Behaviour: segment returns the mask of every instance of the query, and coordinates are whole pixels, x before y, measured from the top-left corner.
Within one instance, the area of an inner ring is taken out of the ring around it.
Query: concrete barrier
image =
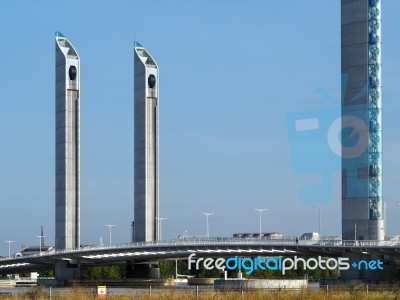
[[[214,281],[214,288],[246,289],[298,289],[307,288],[308,283],[308,279],[246,279],[230,279],[224,280],[218,279]]]

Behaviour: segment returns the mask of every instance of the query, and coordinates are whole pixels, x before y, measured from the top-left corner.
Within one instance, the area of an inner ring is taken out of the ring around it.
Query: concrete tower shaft
[[[135,241],[154,241],[158,239],[157,221],[159,218],[159,199],[158,176],[158,127],[159,73],[159,68],[154,60],[144,47],[135,41],[134,48],[134,155],[134,194],[134,231]]]
[[[382,120],[381,111],[382,107],[381,88],[381,9],[380,0],[341,0],[341,66],[343,79],[342,92],[342,229],[342,237],[346,240],[384,240],[384,213],[382,195]]]
[[[80,63],[78,54],[72,45],[65,36],[58,32],[55,37],[56,53],[56,87],[55,91],[56,113],[56,195],[55,216],[56,220],[55,225],[55,246],[57,250],[64,249],[74,249],[79,248],[80,244],[80,152],[79,114],[80,108]]]

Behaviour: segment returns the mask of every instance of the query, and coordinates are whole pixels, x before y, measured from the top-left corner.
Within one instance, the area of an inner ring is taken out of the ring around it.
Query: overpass
[[[105,246],[84,247],[74,250],[65,250],[48,253],[43,252],[39,254],[0,259],[0,274],[7,274],[38,271],[55,268],[56,261],[66,261],[78,266],[96,266],[103,265],[124,264],[128,261],[182,260],[187,259],[189,255],[195,253],[197,257],[225,257],[240,256],[244,257],[271,256],[313,256],[340,257],[344,256],[367,257],[375,257],[379,256],[392,261],[400,260],[400,242],[397,238],[389,241],[370,241],[320,240],[316,241],[302,240],[297,244],[296,240],[290,239],[275,240],[259,239],[214,238],[212,239],[188,240],[176,240],[152,242],[142,242]]]

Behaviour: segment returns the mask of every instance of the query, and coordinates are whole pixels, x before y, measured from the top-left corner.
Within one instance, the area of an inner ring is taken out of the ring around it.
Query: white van
[[[303,233],[301,237],[300,236],[300,240],[319,240],[320,236],[319,233],[315,232],[310,232],[308,233]]]

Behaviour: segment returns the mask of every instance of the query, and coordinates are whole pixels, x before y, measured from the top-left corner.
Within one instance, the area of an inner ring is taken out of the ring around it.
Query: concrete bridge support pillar
[[[63,282],[65,283],[72,280],[79,280],[80,278],[80,265],[76,263],[73,262],[75,261],[70,261],[58,260],[60,261],[56,261],[55,268],[55,277],[56,281]]]
[[[372,282],[393,281],[397,280],[397,268],[394,262],[383,255],[379,255],[375,254],[374,255],[359,253],[347,252],[343,257],[348,257],[349,259],[350,269],[340,271],[340,278],[346,281],[357,280],[368,282]]]
[[[160,270],[159,265],[157,261],[127,261],[126,268],[126,278],[134,278],[139,279],[137,278],[146,279],[159,279],[160,277]]]

